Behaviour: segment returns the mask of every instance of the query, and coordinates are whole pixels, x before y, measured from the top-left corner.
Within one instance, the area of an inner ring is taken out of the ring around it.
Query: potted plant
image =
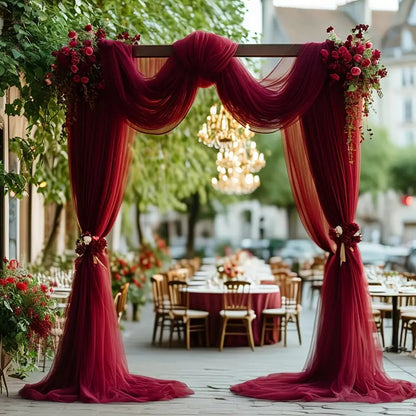
[[[49,335],[55,318],[54,303],[50,296],[53,289],[41,283],[30,274],[15,260],[9,260],[5,258],[1,264],[0,273],[0,352],[2,357],[0,362],[4,367],[11,361],[14,374],[19,377],[23,378],[27,372],[37,369],[36,365],[39,343]]]

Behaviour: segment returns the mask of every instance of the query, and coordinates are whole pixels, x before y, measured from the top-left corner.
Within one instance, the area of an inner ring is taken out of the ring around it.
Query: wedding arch
[[[360,131],[363,103],[368,97],[345,90],[345,84],[337,82],[340,77],[356,79],[338,63],[344,51],[333,42],[302,44],[290,72],[257,81],[234,56],[238,45],[225,38],[203,32],[195,32],[172,45],[173,53],[153,76],[149,77],[137,70],[130,45],[101,38],[98,46],[103,79],[77,77],[78,84],[83,84],[84,99],[76,99],[67,91],[68,113],[67,119],[69,160],[73,199],[82,234],[78,244],[72,292],[63,338],[50,372],[38,383],[26,386],[19,392],[23,397],[37,400],[103,402],[162,400],[191,395],[192,390],[179,381],[154,379],[129,373],[112,300],[109,273],[109,263],[104,238],[112,228],[121,204],[130,162],[130,147],[135,131],[154,134],[167,133],[182,121],[191,106],[198,88],[215,85],[222,104],[242,125],[249,124],[253,131],[265,133],[281,129],[292,190],[303,224],[313,240],[330,255],[326,264],[319,319],[314,346],[303,371],[299,373],[273,374],[230,387],[234,393],[272,400],[389,402],[416,397],[416,386],[409,382],[391,379],[384,373],[381,347],[375,337],[369,298],[361,257],[357,246],[359,231],[354,219],[358,196],[360,157]],[[57,75],[71,50],[62,48],[57,55]],[[87,58],[96,54],[92,46],[85,46],[83,52]],[[362,47],[370,50],[373,66],[378,60],[369,44]],[[365,55],[362,50],[363,70]]]

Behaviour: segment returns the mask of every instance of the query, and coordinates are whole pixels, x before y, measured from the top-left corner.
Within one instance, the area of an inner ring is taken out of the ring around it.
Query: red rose
[[[117,273],[114,274],[114,279],[118,281],[121,280],[121,276]]]
[[[23,291],[27,290],[27,286],[26,284],[22,282],[18,282],[16,285],[16,287],[19,291]]]
[[[15,281],[14,277],[8,277],[6,280],[7,283],[14,284],[15,282]]]
[[[89,46],[85,48],[85,55],[89,56],[93,55],[94,51],[93,48],[92,48]]]
[[[86,39],[85,41],[84,39],[83,45],[87,47],[87,46],[91,46],[92,43],[90,39]]]
[[[343,59],[345,63],[349,63],[352,59],[352,55],[348,52],[343,56]]]
[[[89,82],[89,78],[85,76],[82,76],[80,80],[82,84],[87,84]]]
[[[102,28],[98,28],[96,32],[96,34],[95,34],[98,39],[102,39],[106,37],[106,33]]]
[[[354,55],[353,60],[358,63],[361,62],[362,58],[362,55],[361,55],[357,53],[357,54]]]
[[[75,48],[78,44],[78,42],[74,39],[73,39],[69,42],[69,46],[73,48]]]
[[[76,65],[71,65],[70,69],[73,74],[74,72],[74,74],[78,72],[79,69],[78,68]]]
[[[367,59],[363,59],[361,64],[363,68],[370,66],[371,62],[370,60],[366,58]]]
[[[336,81],[338,81],[340,79],[339,75],[335,73],[331,73],[330,76],[330,78]]]
[[[70,50],[69,50],[68,46],[63,46],[65,47],[62,47],[60,51],[65,55],[68,55]]]
[[[47,293],[49,289],[46,285],[42,284],[40,286],[41,290],[43,293]]]
[[[22,312],[22,309],[20,307],[16,307],[14,310],[14,314],[17,316],[20,316]]]
[[[350,72],[352,72],[350,73],[354,76],[359,76],[361,73],[361,69],[357,67],[352,67]]]
[[[84,31],[89,32],[93,30],[93,26],[91,24],[88,24],[84,27]]]
[[[331,53],[331,57],[334,59],[338,59],[339,57],[339,55],[337,51],[332,51]]]
[[[5,279],[0,279],[0,286],[5,286],[7,284],[7,280]]]
[[[100,82],[97,86],[97,88],[101,90],[104,89],[104,82]]]
[[[10,259],[8,266],[6,267],[10,270],[14,270],[18,268],[19,266],[19,264],[17,260],[13,259],[11,261]]]
[[[361,54],[364,52],[365,48],[363,44],[359,44],[356,48],[356,50],[355,48],[356,53]]]
[[[69,31],[68,36],[68,38],[72,39],[77,37],[77,33],[76,32],[72,30],[73,31]]]
[[[366,42],[365,47],[368,49],[372,47],[372,43],[370,42]]]
[[[73,78],[72,78],[75,83],[79,83],[80,81],[80,76],[78,75],[74,75]]]
[[[381,52],[379,50],[375,49],[372,53],[372,58],[375,59],[379,59],[381,55]]]

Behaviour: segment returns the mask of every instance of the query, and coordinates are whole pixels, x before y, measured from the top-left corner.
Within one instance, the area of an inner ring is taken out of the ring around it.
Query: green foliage
[[[360,188],[360,193],[372,193],[373,195],[378,192],[387,190],[389,183],[389,171],[394,151],[394,147],[390,141],[388,136],[385,130],[381,128],[374,128],[374,134],[373,139],[365,139],[361,144],[361,165]]]
[[[403,194],[414,195],[416,188],[416,146],[398,149],[392,162],[390,173],[390,186]]]

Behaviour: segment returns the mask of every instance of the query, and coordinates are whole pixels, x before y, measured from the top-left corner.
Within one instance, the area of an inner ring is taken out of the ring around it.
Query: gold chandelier
[[[219,112],[217,115],[217,106],[215,103],[210,109],[210,113],[207,117],[207,121],[203,125],[197,136],[198,136],[199,141],[208,146],[217,148],[228,147],[234,143],[248,140],[252,138],[255,134],[249,130],[249,126],[244,127],[238,123],[221,104]]]
[[[249,194],[259,187],[260,183],[260,179],[257,175],[253,175],[265,166],[265,162],[264,155],[257,150],[255,142],[250,139],[256,135],[250,131],[247,124],[245,128],[241,125],[221,106],[217,115],[217,106],[213,105],[210,110],[210,114],[198,134],[199,141],[210,147],[214,147],[218,149],[216,165],[217,163],[218,178],[212,178],[211,182],[214,189],[227,194]]]
[[[243,174],[233,170],[227,170],[226,173],[219,174],[218,178],[212,178],[211,183],[213,188],[223,193],[230,194],[248,194],[254,192],[255,188],[256,190],[260,184],[260,180],[258,176],[251,173]]]

